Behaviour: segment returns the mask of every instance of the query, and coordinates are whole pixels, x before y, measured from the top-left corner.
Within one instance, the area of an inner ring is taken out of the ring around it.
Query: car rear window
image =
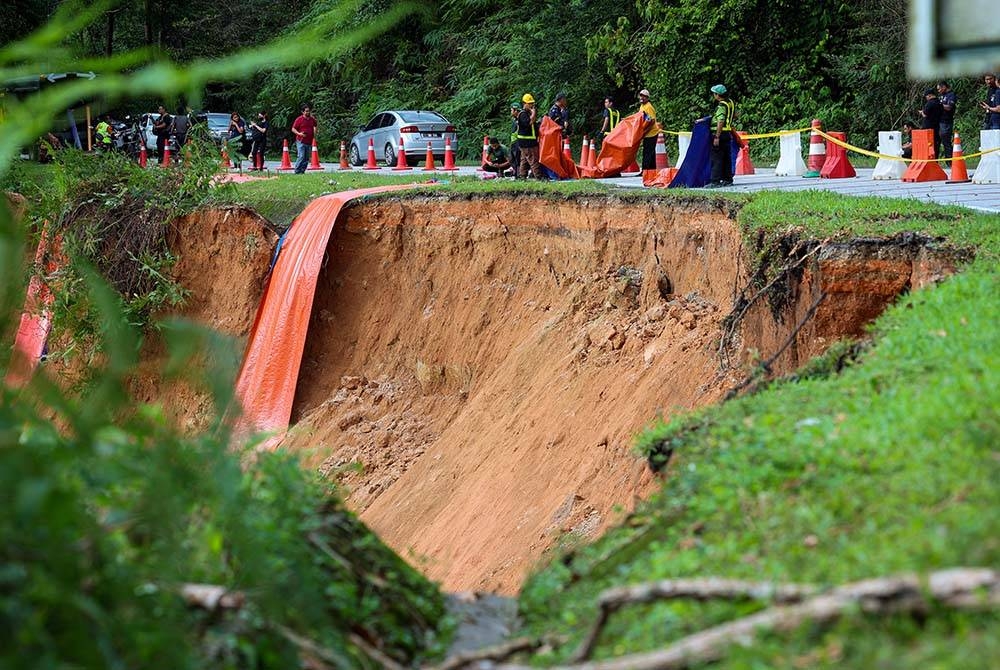
[[[406,111],[397,113],[404,123],[447,122],[445,118],[436,112],[426,111]]]

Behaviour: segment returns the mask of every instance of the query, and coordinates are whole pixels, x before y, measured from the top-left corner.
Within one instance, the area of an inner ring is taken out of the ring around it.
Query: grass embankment
[[[745,232],[785,230],[792,221],[809,235],[824,236],[841,231],[867,237],[915,230],[978,246],[978,257],[962,273],[937,286],[904,297],[873,325],[874,346],[838,374],[832,360],[813,361],[813,376],[775,383],[758,393],[652,426],[637,438],[637,448],[645,453],[674,449],[662,490],[623,526],[541,569],[525,586],[520,600],[528,631],[568,634],[571,643],[539,662],[563,660],[596,616],[595,600],[604,588],[668,578],[711,576],[829,585],[906,571],[925,572],[950,566],[1000,566],[1000,368],[998,350],[1000,217],[881,198],[852,199],[830,194],[756,194],[738,215]],[[908,615],[871,617],[856,612],[833,627],[803,626],[793,634],[763,634],[753,646],[732,648],[718,667],[987,668],[1000,656],[1000,615],[932,611],[925,622]],[[760,604],[681,602],[626,607],[611,617],[594,655],[603,658],[663,647],[689,634],[762,608]]]

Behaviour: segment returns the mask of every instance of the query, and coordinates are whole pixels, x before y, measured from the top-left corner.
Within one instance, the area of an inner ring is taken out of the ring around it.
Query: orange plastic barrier
[[[580,176],[576,166],[571,158],[564,153],[564,146],[561,127],[546,115],[542,121],[539,131],[540,163],[551,170],[561,179],[571,178],[576,180]]]
[[[320,197],[310,203],[296,219],[282,240],[281,249],[271,273],[254,321],[236,385],[236,393],[244,411],[236,427],[237,434],[245,435],[257,431],[278,432],[261,447],[274,449],[288,425],[309,324],[316,284],[331,233],[342,207],[351,200],[371,194],[415,188],[420,184],[407,184],[376,187],[342,192]]]
[[[912,130],[911,136],[912,140],[912,161],[900,181],[907,182],[947,181],[947,176],[940,164],[934,161],[935,151],[933,129]]]
[[[47,221],[43,228],[34,259],[34,271],[30,279],[25,299],[25,303],[16,335],[10,364],[5,377],[5,383],[12,388],[22,387],[30,380],[44,351],[51,328],[51,305],[54,299],[52,291],[42,278],[42,273],[51,274],[59,268],[58,256],[59,238],[54,241],[51,255],[48,228]]]
[[[619,123],[604,139],[594,167],[584,171],[584,176],[596,178],[610,177],[619,175],[634,162],[643,138],[652,121],[645,118],[641,111],[624,118]]]

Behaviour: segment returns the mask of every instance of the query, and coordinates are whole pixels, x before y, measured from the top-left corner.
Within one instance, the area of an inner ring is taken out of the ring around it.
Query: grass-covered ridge
[[[1000,451],[1000,363],[998,241],[1000,217],[903,201],[810,194],[771,193],[754,195],[737,216],[747,236],[778,234],[793,224],[804,235],[879,236],[910,230],[977,247],[977,258],[958,275],[937,286],[906,296],[872,326],[873,345],[838,374],[835,365],[815,365],[815,373],[772,384],[759,393],[653,425],[636,439],[640,450],[674,449],[661,491],[621,528],[538,571],[525,586],[521,601],[528,631],[567,633],[571,642],[538,662],[564,660],[596,616],[596,597],[605,588],[668,578],[711,576],[829,585],[906,571],[925,572],[952,566],[1000,566]],[[987,668],[1000,656],[1000,616],[995,612],[978,614],[932,611],[925,623],[908,615],[875,618],[856,614],[831,627],[805,625],[794,634],[766,634],[749,648],[733,647],[718,667],[921,667]],[[696,631],[760,609],[760,604],[677,602],[626,607],[612,617],[599,640],[596,659],[663,647]]]

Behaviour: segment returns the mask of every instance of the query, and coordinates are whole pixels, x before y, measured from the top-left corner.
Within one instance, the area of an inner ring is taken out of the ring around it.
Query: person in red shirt
[[[292,131],[296,138],[297,158],[294,170],[296,174],[304,174],[306,170],[317,125],[316,119],[312,116],[310,104],[305,104],[302,108],[302,114],[292,123]]]

